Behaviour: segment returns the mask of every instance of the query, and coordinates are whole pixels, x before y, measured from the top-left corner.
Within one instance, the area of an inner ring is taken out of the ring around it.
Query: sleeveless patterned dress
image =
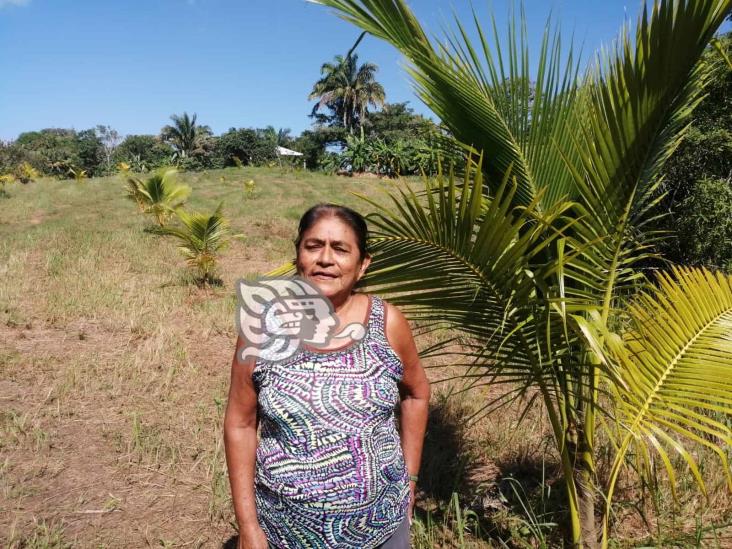
[[[409,501],[409,481],[394,415],[399,399],[397,384],[403,373],[403,364],[386,339],[383,300],[370,294],[365,338],[340,349],[325,352],[301,348],[290,360],[270,362],[258,358],[253,371],[253,381],[258,392],[259,414],[261,428],[256,460],[255,491],[258,519],[270,543],[279,548],[323,548],[364,549],[374,548],[388,539],[405,519]]]

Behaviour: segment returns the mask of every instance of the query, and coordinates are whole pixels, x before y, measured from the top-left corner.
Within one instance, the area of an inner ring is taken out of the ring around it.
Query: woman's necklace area
[[[334,338],[332,333],[329,343],[335,347],[330,349],[325,346],[318,346],[304,345],[305,350],[321,352],[330,352],[337,351],[344,348],[347,348],[361,338],[359,337],[352,339],[348,336],[352,334],[340,333],[340,335]],[[334,327],[335,333],[339,333],[343,328],[342,327],[354,323],[348,323],[347,318],[348,314],[353,306],[355,292],[352,292],[336,314],[333,308],[333,314],[336,318],[338,324]]]
[[[351,292],[343,306],[341,307],[340,311],[336,312],[334,308],[334,313],[339,321],[339,325],[347,324],[343,320],[345,317],[344,312],[349,312],[353,304],[354,297],[355,293]]]

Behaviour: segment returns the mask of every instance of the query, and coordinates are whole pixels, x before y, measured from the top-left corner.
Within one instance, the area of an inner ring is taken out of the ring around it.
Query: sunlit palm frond
[[[146,196],[144,192],[144,183],[139,178],[133,177],[128,177],[126,186],[127,194],[127,198],[135,202],[141,212],[144,212]]]
[[[425,181],[427,191],[421,198],[409,188],[392,195],[393,209],[371,203],[377,210],[368,216],[372,231],[371,242],[374,258],[364,280],[371,290],[388,295],[390,300],[404,308],[408,315],[421,321],[459,329],[480,343],[482,363],[526,365],[528,377],[534,376],[552,360],[535,347],[544,335],[536,336],[536,325],[540,322],[531,303],[536,299],[537,277],[541,276],[541,267],[536,262],[540,254],[558,235],[549,228],[562,214],[561,207],[545,214],[538,223],[537,199],[526,208],[513,207],[516,184],[508,178],[497,188],[494,199],[487,204],[482,193],[482,172],[478,169],[472,181],[465,179],[460,190],[454,177],[439,176],[434,182]]]
[[[624,29],[615,47],[600,55],[588,75],[577,105],[575,128],[570,134],[576,137],[574,160],[567,159],[567,170],[572,173],[580,193],[587,240],[600,238],[598,245],[590,248],[592,256],[587,258],[586,266],[595,265],[584,273],[603,290],[606,313],[613,297],[637,277],[632,268],[633,264],[647,257],[651,250],[652,236],[639,230],[654,213],[661,168],[683,137],[691,112],[701,99],[711,69],[699,60],[702,52],[732,6],[731,0],[662,0],[655,3],[650,13],[645,9],[639,18],[633,41],[628,29]]]
[[[641,445],[644,452],[656,452],[667,471],[675,495],[676,477],[671,454],[679,454],[704,493],[705,487],[694,453],[687,448],[689,443],[706,447],[713,451],[721,461],[731,489],[732,482],[726,451],[732,446],[732,432],[729,421],[732,410],[732,276],[693,268],[675,268],[672,273],[658,275],[658,287],[639,296],[630,307],[631,328],[622,337],[606,335],[607,349],[618,365],[617,379],[610,386],[616,394],[615,407],[622,440],[611,475],[610,497],[625,456],[633,446]]]

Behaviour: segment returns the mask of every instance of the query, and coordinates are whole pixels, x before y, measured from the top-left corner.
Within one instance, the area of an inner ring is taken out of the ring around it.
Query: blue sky
[[[308,95],[323,63],[348,50],[360,32],[334,15],[326,8],[299,0],[0,0],[0,139],[14,139],[20,132],[50,127],[72,127],[80,130],[106,123],[122,133],[157,133],[173,113],[196,112],[201,123],[210,125],[217,135],[231,127],[290,127],[295,134],[310,127]],[[613,39],[625,18],[635,19],[641,0],[525,0],[529,30],[535,51],[547,16],[552,10],[568,39],[572,31],[588,52]],[[361,60],[370,60],[380,67],[378,75],[390,102],[407,101],[419,112],[428,113],[413,94],[399,55],[388,45],[368,36],[357,49]],[[464,19],[471,13],[469,0],[412,0],[410,4],[431,33],[439,34],[454,9]],[[493,0],[491,5],[501,25],[508,12],[509,0]],[[489,2],[474,0],[477,11],[487,20]]]

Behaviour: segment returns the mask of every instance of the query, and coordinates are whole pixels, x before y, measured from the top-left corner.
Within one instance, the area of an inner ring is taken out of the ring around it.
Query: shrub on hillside
[[[104,147],[101,141],[93,129],[78,132],[72,129],[54,128],[39,130],[20,134],[14,145],[26,153],[24,160],[33,166],[37,170],[46,175],[50,175],[62,178],[68,178],[70,167],[82,169],[91,175],[103,175],[106,167]]]
[[[277,134],[265,129],[237,128],[231,128],[216,140],[215,149],[213,155],[213,166],[218,167],[238,166],[237,160],[243,165],[253,165],[258,166],[265,165],[276,160]]]
[[[138,172],[153,170],[164,166],[170,163],[170,160],[174,152],[173,148],[156,137],[151,135],[128,135],[115,150],[111,157],[114,164],[124,163],[130,165],[132,170]]]

